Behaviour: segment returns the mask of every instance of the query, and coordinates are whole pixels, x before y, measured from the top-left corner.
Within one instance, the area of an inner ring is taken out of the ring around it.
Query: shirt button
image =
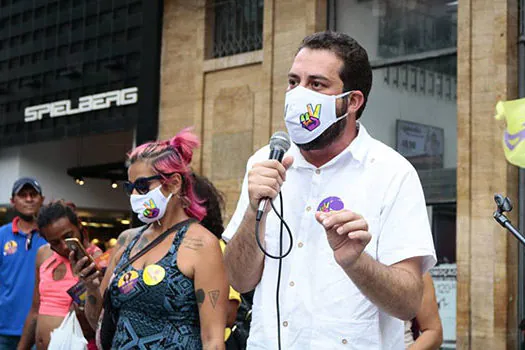
[[[293,281],[292,281],[288,284],[292,287],[295,285]]]
[[[342,342],[342,344],[347,344],[348,343],[347,339],[343,339]]]
[[[311,210],[311,206],[307,206],[309,207],[306,207],[306,211],[309,212]]]
[[[286,321],[284,321],[283,324],[284,327],[287,327],[288,326],[288,322]]]
[[[299,242],[298,245],[299,248],[302,248],[304,244],[301,242]]]
[[[320,169],[316,169],[315,172],[318,176],[321,172]]]

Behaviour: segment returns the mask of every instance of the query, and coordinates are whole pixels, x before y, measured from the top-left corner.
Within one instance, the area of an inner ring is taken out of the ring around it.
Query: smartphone
[[[75,253],[75,258],[77,261],[81,259],[85,256],[87,256],[89,260],[87,264],[88,265],[94,262],[94,259],[87,252],[81,243],[77,238],[67,238],[66,237],[65,242],[68,248]]]

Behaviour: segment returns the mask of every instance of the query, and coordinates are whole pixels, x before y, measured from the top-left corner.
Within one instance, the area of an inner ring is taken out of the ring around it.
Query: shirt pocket
[[[310,349],[343,349],[347,350],[376,349],[380,349],[380,342],[379,327],[377,319],[369,320],[328,320],[318,319],[320,326],[314,330]]]

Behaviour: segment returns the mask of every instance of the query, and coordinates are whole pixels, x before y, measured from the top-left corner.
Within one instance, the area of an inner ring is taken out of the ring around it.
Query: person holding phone
[[[60,326],[64,318],[72,308],[72,298],[66,291],[78,283],[79,279],[74,275],[68,258],[70,250],[65,240],[75,239],[78,245],[76,251],[83,256],[87,253],[91,259],[101,254],[101,250],[97,247],[90,244],[87,235],[78,218],[73,204],[62,201],[57,201],[41,207],[37,220],[37,225],[42,236],[47,240],[48,244],[41,246],[37,253],[36,266],[36,278],[31,309],[26,319],[21,339],[18,345],[18,349],[31,349],[35,343],[38,350],[43,350],[48,348],[51,332]],[[88,341],[88,349],[96,349],[94,339],[94,332],[85,318],[81,310],[76,307],[76,313],[82,327],[85,337]]]
[[[102,282],[97,277],[101,274],[84,258],[76,261],[72,253],[70,258],[81,279],[85,282],[87,290],[86,316],[92,325],[100,329],[98,345],[100,349],[199,349],[225,349],[224,336],[228,295],[228,284],[219,242],[213,234],[198,223],[206,214],[206,209],[195,195],[190,165],[194,148],[198,146],[198,138],[186,128],[169,140],[151,142],[138,146],[128,154],[128,180],[124,187],[129,195],[132,209],[146,226],[124,231],[120,236]],[[112,321],[107,321],[110,314]]]

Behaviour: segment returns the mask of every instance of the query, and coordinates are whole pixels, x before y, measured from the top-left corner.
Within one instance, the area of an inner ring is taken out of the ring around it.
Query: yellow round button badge
[[[161,266],[154,264],[153,265],[149,265],[144,269],[143,276],[144,283],[149,286],[154,286],[158,284],[164,279],[166,274],[165,269]]]

